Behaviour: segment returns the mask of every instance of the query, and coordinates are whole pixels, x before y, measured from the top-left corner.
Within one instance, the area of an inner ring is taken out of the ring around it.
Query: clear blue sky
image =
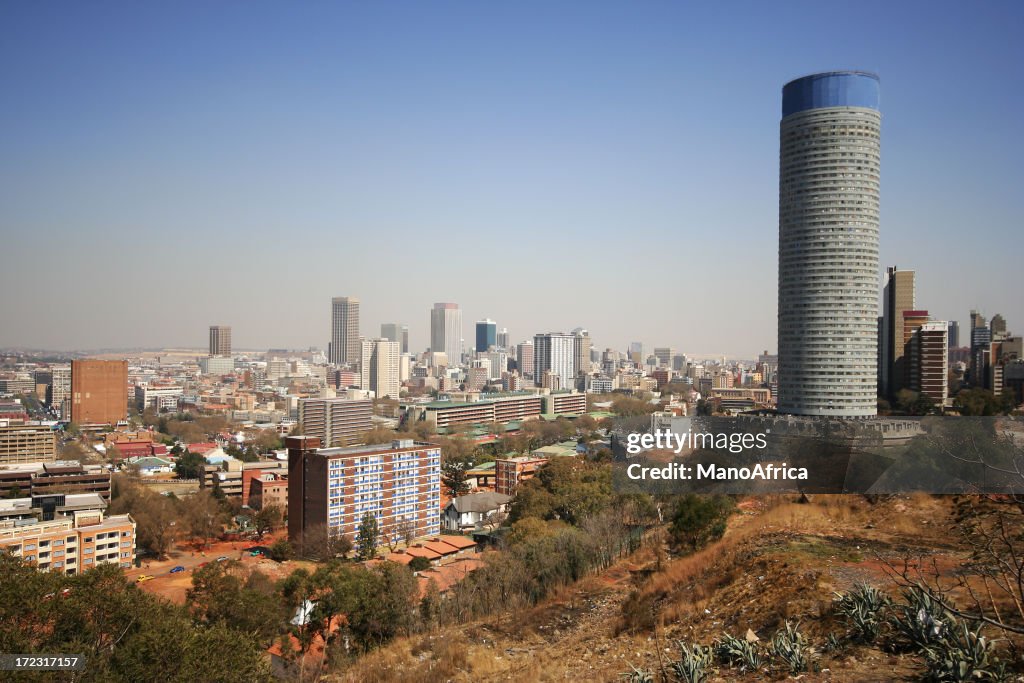
[[[416,348],[428,344],[429,307],[437,300],[462,303],[468,341],[471,321],[491,316],[518,341],[541,331],[587,327],[598,345],[621,348],[634,339],[687,351],[746,357],[775,347],[778,133],[783,82],[816,71],[856,67],[881,75],[883,121],[882,264],[918,270],[918,307],[965,325],[970,307],[1005,315],[1012,331],[1024,332],[1024,304],[1020,283],[1024,205],[1024,3],[859,2],[711,3],[700,9],[676,2],[480,3],[99,3],[7,2],[0,5],[0,285],[0,344],[57,348],[204,345],[208,324],[231,324],[236,347],[327,346],[331,296],[360,296],[364,333],[377,334],[381,321],[407,322]]]

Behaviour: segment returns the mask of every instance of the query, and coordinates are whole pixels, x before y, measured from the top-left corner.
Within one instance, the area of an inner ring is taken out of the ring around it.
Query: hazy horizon
[[[1024,136],[1022,79],[1024,6],[1014,3],[860,3],[852,13],[847,6],[734,4],[726,10],[657,4],[436,4],[284,6],[257,2],[153,6],[5,4],[0,13],[8,38],[0,44],[0,78],[9,102],[0,112],[0,224],[3,236],[0,347],[72,349],[205,347],[209,324],[231,325],[236,348],[327,348],[332,296],[360,298],[362,335],[376,337],[385,321],[409,324],[411,350],[429,343],[429,310],[435,301],[459,302],[468,347],[477,319],[492,318],[517,343],[540,332],[587,328],[597,348],[625,349],[632,340],[693,354],[749,358],[776,349],[776,281],[778,226],[778,131],[783,83],[810,72],[858,68],[880,74],[882,116],[881,265],[917,270],[917,305],[941,320],[959,320],[963,343],[971,308],[1004,315],[1012,332],[1024,333],[1024,302],[1019,295]]]

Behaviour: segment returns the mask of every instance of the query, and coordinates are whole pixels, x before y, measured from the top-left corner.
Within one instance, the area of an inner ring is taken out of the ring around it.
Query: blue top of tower
[[[879,109],[879,78],[877,74],[858,71],[836,71],[813,74],[789,82],[783,88],[783,118],[792,114],[812,109],[846,106]]]

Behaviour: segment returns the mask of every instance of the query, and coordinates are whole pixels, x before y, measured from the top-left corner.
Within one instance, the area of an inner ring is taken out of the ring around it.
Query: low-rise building
[[[514,496],[519,484],[532,478],[538,470],[548,462],[548,457],[519,456],[511,458],[500,458],[495,460],[495,492],[509,496]]]
[[[130,568],[136,557],[136,524],[129,514],[105,516],[102,510],[86,509],[73,511],[41,521],[24,519],[0,519],[0,546],[40,570],[72,575],[102,564],[115,564],[123,568]]]
[[[248,503],[251,508],[259,510],[265,507],[278,506],[283,512],[287,512],[288,502],[288,479],[277,475],[264,473],[260,478],[253,479],[248,498]]]
[[[445,530],[455,532],[477,529],[486,523],[498,523],[507,511],[512,500],[511,496],[494,492],[478,492],[457,497],[450,500],[446,506],[442,515],[442,525]]]
[[[0,464],[27,463],[56,460],[56,436],[54,431],[50,426],[42,425],[0,423]]]

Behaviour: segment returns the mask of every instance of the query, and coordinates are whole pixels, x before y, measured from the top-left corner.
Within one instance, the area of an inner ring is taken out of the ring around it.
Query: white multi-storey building
[[[783,116],[780,126],[779,259],[778,328],[779,346],[778,408],[781,413],[822,416],[863,417],[876,415],[878,328],[880,122],[878,76],[861,72],[832,72],[816,74],[792,81],[783,88]]]

